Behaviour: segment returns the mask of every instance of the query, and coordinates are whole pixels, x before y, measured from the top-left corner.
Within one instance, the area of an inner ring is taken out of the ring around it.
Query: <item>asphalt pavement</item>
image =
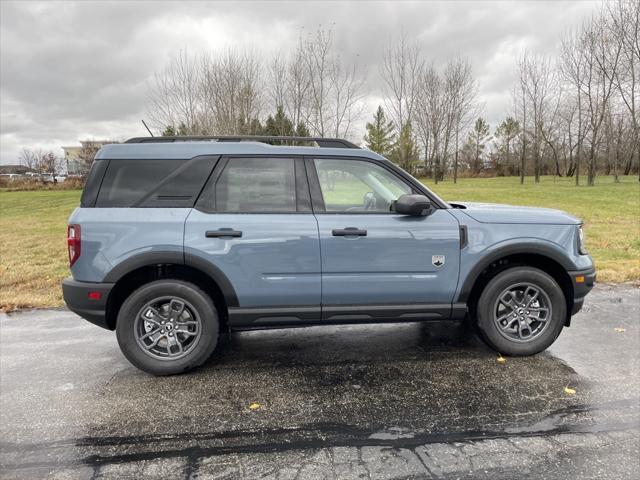
[[[0,316],[0,477],[9,479],[160,478],[216,479],[249,478],[297,479],[318,478],[480,478],[503,479],[536,478],[638,478],[640,474],[640,290],[636,286],[596,286],[583,309],[548,351],[529,358],[507,358],[502,364],[465,323],[425,323],[320,327],[238,333],[224,337],[208,364],[190,374],[156,379],[135,369],[121,356],[114,333],[93,326],[66,310],[29,311]]]

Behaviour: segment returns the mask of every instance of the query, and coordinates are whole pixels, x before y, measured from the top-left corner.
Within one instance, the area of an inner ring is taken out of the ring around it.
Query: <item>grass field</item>
[[[464,200],[550,207],[565,210],[582,218],[585,222],[588,249],[596,261],[599,281],[606,282],[640,281],[640,187],[637,177],[623,177],[621,183],[614,184],[612,178],[598,177],[596,187],[575,187],[572,179],[545,178],[536,186],[529,177],[523,187],[516,178],[462,179],[456,184],[446,181],[435,186],[430,182],[424,182],[446,200]],[[60,280],[68,275],[66,244],[66,221],[73,208],[78,205],[80,194],[79,190],[59,190],[55,191],[0,192],[0,308],[5,310],[30,306],[39,307],[62,305]]]

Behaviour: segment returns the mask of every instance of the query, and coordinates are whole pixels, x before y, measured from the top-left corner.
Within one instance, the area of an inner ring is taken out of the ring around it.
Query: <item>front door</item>
[[[227,278],[237,297],[238,304],[229,308],[231,324],[237,326],[254,326],[287,321],[295,323],[320,319],[320,258],[317,222],[311,211],[307,182],[301,158],[253,157],[231,157],[222,159],[204,189],[197,206],[188,217],[185,227],[185,257],[197,256],[212,265]]]
[[[310,159],[307,164],[313,191],[320,191],[314,195],[314,210],[319,226],[322,267],[322,294],[323,318],[328,320],[367,319],[383,318],[407,319],[434,316],[447,316],[458,281],[460,245],[458,221],[445,209],[433,208],[428,216],[410,216],[396,214],[390,210],[391,203],[403,194],[418,193],[390,169],[377,162],[359,159],[327,159]],[[358,308],[364,304],[370,308]]]

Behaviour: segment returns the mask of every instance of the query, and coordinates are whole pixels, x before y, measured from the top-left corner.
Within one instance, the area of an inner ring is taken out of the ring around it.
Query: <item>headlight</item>
[[[582,225],[579,226],[578,239],[578,250],[581,255],[586,255],[587,251],[585,247],[585,237]]]

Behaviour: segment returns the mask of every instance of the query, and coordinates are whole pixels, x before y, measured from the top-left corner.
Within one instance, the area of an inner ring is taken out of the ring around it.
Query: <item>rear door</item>
[[[284,157],[238,157],[224,157],[216,167],[198,202],[197,206],[188,217],[185,227],[185,254],[200,257],[214,266],[226,276],[234,290],[239,304],[230,309],[230,322],[237,326],[254,326],[278,321],[296,323],[320,319],[321,286],[319,241],[317,222],[311,211],[310,198],[302,158]]]
[[[322,265],[322,294],[323,316],[326,320],[338,320],[378,318],[447,317],[458,280],[460,240],[458,221],[445,209],[434,208],[428,216],[412,216],[400,215],[390,211],[390,204],[403,194],[418,193],[406,182],[383,164],[363,159],[349,159],[315,158],[307,161],[315,214],[319,224]],[[359,308],[363,305],[374,308]]]

